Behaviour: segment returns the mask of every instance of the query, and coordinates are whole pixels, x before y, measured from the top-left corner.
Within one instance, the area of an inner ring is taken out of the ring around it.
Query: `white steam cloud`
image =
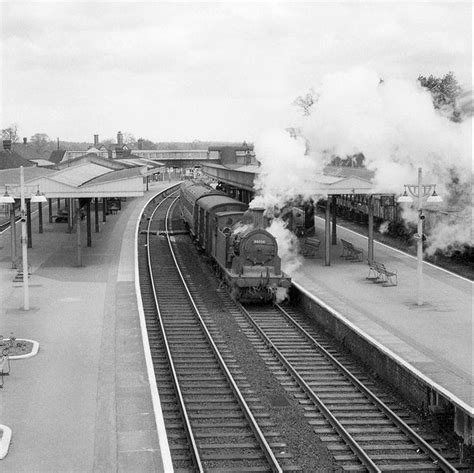
[[[261,164],[260,173],[256,183],[257,198],[250,205],[263,206],[268,209],[281,208],[290,200],[300,195],[304,196],[305,181],[322,172],[323,167],[335,156],[343,158],[359,153],[364,153],[366,167],[375,172],[373,192],[401,194],[404,184],[416,184],[418,167],[423,167],[423,183],[436,184],[438,193],[443,196],[445,206],[457,209],[462,218],[449,226],[459,226],[458,231],[439,231],[437,237],[431,241],[432,247],[443,248],[454,243],[470,243],[472,164],[472,115],[466,114],[463,123],[452,122],[434,108],[430,92],[415,80],[411,82],[388,78],[382,78],[376,72],[363,68],[357,68],[346,72],[326,75],[314,90],[316,99],[309,116],[304,117],[300,127],[301,136],[295,139],[283,130],[271,130],[255,143],[256,155]],[[430,233],[436,234],[437,230],[433,228]]]
[[[279,218],[273,220],[270,226],[265,229],[274,236],[278,245],[278,253],[281,259],[283,271],[288,274],[292,274],[302,265],[302,258],[298,254],[299,244],[296,236],[286,228],[286,223]]]
[[[274,129],[263,134],[255,144],[255,153],[261,164],[260,171],[255,183],[257,194],[256,198],[250,203],[250,207],[262,207],[268,209],[281,209],[289,201],[302,194],[302,184],[304,179],[323,171],[317,160],[306,154],[306,143],[303,137],[292,138],[286,131]],[[310,197],[309,194],[303,197]]]

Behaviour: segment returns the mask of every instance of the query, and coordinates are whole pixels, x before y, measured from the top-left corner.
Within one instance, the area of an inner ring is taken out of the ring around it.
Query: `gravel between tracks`
[[[282,387],[276,377],[267,367],[231,314],[224,308],[223,300],[217,293],[213,299],[208,301],[210,312],[219,330],[242,370],[256,396],[260,399],[270,416],[287,447],[287,453],[291,454],[294,459],[294,463],[301,467],[303,472],[332,472],[343,471],[335,463],[329,452],[313,431],[304,415],[304,411],[296,399]],[[202,276],[198,277],[203,288],[213,287],[217,288],[217,282],[209,268],[194,251],[188,256],[199,259],[199,265],[202,271]]]

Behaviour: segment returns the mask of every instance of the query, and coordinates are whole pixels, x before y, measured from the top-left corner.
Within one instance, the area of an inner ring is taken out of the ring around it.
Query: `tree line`
[[[453,72],[449,72],[443,77],[438,77],[431,75],[428,77],[421,75],[417,79],[421,87],[426,88],[431,94],[434,108],[452,121],[457,122],[462,121],[464,116],[473,114],[472,91],[465,91],[459,84]],[[305,116],[310,115],[312,109],[318,101],[318,96],[312,88],[306,94],[298,96],[293,103],[301,112]],[[383,83],[383,79],[380,79],[380,83]]]

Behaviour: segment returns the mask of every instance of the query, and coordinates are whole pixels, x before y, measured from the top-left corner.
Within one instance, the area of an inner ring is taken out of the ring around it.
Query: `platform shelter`
[[[372,181],[374,173],[364,168],[345,166],[326,166],[321,174],[313,176],[308,180],[302,193],[314,196],[315,203],[318,199],[327,197],[325,235],[326,246],[325,257],[325,265],[330,267],[331,261],[330,244],[337,244],[336,207],[336,196],[341,195],[368,195],[368,224],[369,228],[368,249],[368,260],[374,260],[374,225],[372,199],[374,194],[374,189]],[[256,177],[260,172],[260,167],[255,165],[219,164],[206,164],[203,168],[203,173],[213,179],[217,180],[225,191],[230,193],[238,199],[248,203],[252,200],[254,193],[254,182]]]
[[[106,222],[106,215],[110,209],[109,198],[119,203],[121,198],[140,197],[144,195],[148,175],[150,171],[145,165],[132,167],[109,159],[91,156],[85,156],[59,165],[54,169],[48,169],[32,167],[23,169],[24,177],[23,188],[26,204],[26,216],[28,247],[32,248],[31,209],[31,196],[38,193],[44,195],[48,200],[49,222],[62,221],[67,222],[67,231],[71,233],[76,226],[77,240],[77,265],[82,266],[81,235],[81,221],[85,218],[87,237],[87,246],[92,246],[92,228],[91,209],[94,208],[95,218],[95,231],[99,233],[100,225],[99,211],[102,210],[102,221]],[[16,219],[15,210],[21,195],[20,168],[0,171],[0,189],[2,189],[16,200],[15,204],[1,204],[11,205],[12,265],[16,259]],[[43,232],[43,211],[42,204],[38,203],[38,213],[39,233]],[[53,215],[53,206],[57,212]],[[56,206],[52,201],[56,199]]]

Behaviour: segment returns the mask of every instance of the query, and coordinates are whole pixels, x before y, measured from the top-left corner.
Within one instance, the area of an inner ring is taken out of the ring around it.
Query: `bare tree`
[[[306,95],[299,96],[294,100],[293,104],[302,110],[303,115],[306,116],[310,115],[311,111],[311,107],[318,101],[318,97],[315,93],[314,89],[311,88]]]
[[[442,79],[431,75],[427,78],[420,75],[418,80],[422,86],[430,90],[432,97],[434,107],[439,110],[452,120],[456,122],[460,121],[460,112],[457,106],[457,101],[462,92],[462,89],[454,76],[453,72],[448,72]]]
[[[2,139],[7,140],[11,140],[12,144],[13,144],[17,143],[19,139],[18,134],[18,128],[17,124],[13,124],[8,127],[9,128],[2,129]]]

